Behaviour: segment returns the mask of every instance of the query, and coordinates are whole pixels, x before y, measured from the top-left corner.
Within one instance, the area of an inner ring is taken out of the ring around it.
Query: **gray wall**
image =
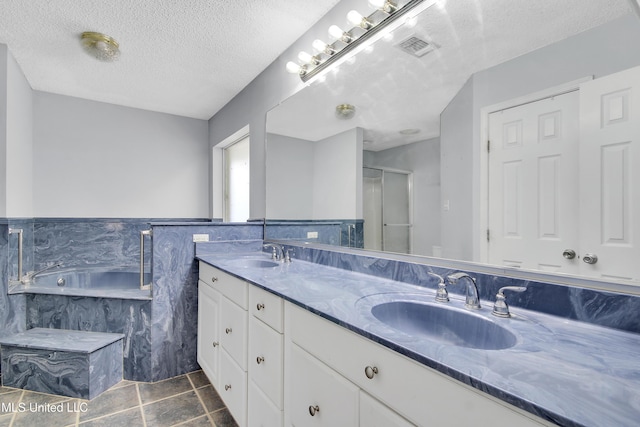
[[[477,255],[483,233],[480,222],[480,170],[479,161],[480,151],[486,142],[482,140],[480,128],[481,119],[480,112],[481,108],[588,76],[600,77],[635,66],[640,64],[640,49],[630,47],[640,38],[640,27],[636,15],[628,15],[596,28],[514,59],[476,74],[469,80],[443,112],[441,116],[441,155],[442,187],[441,204],[448,199],[450,203],[450,210],[442,214],[442,234],[443,252],[445,257],[472,261]]]
[[[38,217],[110,217],[201,218],[209,216],[209,165],[207,121],[176,116],[42,92],[34,92],[34,215]]]
[[[377,152],[365,151],[364,165],[390,168],[413,172],[414,187],[413,210],[413,254],[432,256],[433,246],[440,246],[440,211],[439,207],[440,193],[440,142],[439,137]]]

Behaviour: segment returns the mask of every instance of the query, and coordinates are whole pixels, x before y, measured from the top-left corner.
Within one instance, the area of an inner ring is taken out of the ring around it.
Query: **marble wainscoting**
[[[151,301],[131,300],[104,298],[80,297],[71,297],[56,295],[28,294],[27,299],[27,328],[46,328],[85,331],[117,333],[124,334],[123,345],[123,374],[125,380],[152,382],[151,369]]]
[[[465,271],[475,278],[481,299],[494,301],[499,288],[506,286],[526,286],[528,291],[520,293],[510,293],[507,297],[509,306],[522,308],[565,318],[636,333],[640,333],[640,296],[546,282],[519,279],[464,270],[442,268],[428,265],[428,259],[421,260],[407,256],[369,253],[355,254],[344,251],[290,244],[295,258],[320,264],[430,288],[437,289],[438,279],[428,274],[432,272],[444,277],[458,271]],[[447,286],[450,293],[463,295],[464,285]]]
[[[360,248],[364,248],[363,224],[364,220],[267,220],[266,225],[265,238],[280,240],[291,240],[304,241],[339,246]],[[309,238],[307,232],[318,232],[318,238]]]
[[[263,232],[263,223],[236,224],[222,223],[205,225],[189,223],[152,223],[153,237],[153,293],[151,335],[151,361],[152,381],[157,381],[200,369],[197,360],[197,293],[198,267],[195,261],[195,245],[192,234],[206,234],[210,242],[224,245],[228,248],[251,241],[262,240]]]
[[[26,300],[25,295],[8,295],[8,283],[11,269],[8,261],[10,252],[17,248],[17,235],[9,235],[9,229],[10,225],[8,219],[0,220],[0,324],[0,338],[26,330],[25,320],[26,316]],[[0,377],[2,372],[0,367]]]

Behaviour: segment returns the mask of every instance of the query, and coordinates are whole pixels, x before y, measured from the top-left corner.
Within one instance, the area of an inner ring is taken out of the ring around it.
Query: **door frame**
[[[487,106],[480,108],[480,131],[479,170],[480,194],[477,213],[479,217],[480,228],[478,231],[478,240],[479,244],[478,253],[479,257],[478,262],[484,263],[488,263],[489,242],[487,238],[489,227],[489,154],[488,150],[489,132],[489,115],[493,113],[527,104],[578,90],[582,83],[593,80],[594,76],[587,76],[581,78],[535,92]]]

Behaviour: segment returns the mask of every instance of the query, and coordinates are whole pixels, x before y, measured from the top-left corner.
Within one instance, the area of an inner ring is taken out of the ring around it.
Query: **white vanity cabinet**
[[[360,392],[360,411],[376,411],[387,414],[387,418],[396,420],[395,425],[404,425],[402,418],[420,426],[450,426],[473,425],[489,420],[493,426],[531,426],[550,425],[517,409],[443,375],[385,347],[292,304],[285,303],[286,332],[287,340],[285,357],[294,360],[301,351],[311,354],[337,377],[350,381]],[[286,405],[288,401],[293,406],[301,394],[300,375],[311,375],[295,371],[296,365],[288,362],[286,368],[290,371],[285,373],[286,408],[293,413],[287,419],[287,425],[299,425],[294,415],[296,409]],[[360,426],[369,426],[370,417],[365,416],[360,419]],[[363,405],[372,409],[363,409]]]
[[[251,314],[249,322],[249,351],[248,362],[249,384],[249,402],[248,423],[249,427],[281,427],[283,423],[284,396],[283,385],[284,360],[283,355],[283,299],[252,285],[249,290],[249,310]]]
[[[248,334],[248,286],[246,282],[200,261],[199,267],[198,336],[198,361],[207,376],[218,392],[236,421],[242,427],[247,426],[247,403],[248,397],[247,374]]]

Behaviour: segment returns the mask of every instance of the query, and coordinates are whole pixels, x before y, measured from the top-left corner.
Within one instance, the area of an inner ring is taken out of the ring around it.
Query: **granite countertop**
[[[557,424],[571,426],[637,426],[640,419],[640,365],[638,358],[640,335],[611,329],[517,308],[512,309],[513,318],[503,319],[491,315],[492,301],[481,301],[482,309],[473,313],[508,330],[516,336],[516,344],[506,349],[488,350],[458,346],[398,331],[377,320],[369,311],[373,305],[388,301],[402,300],[434,302],[435,291],[431,289],[294,259],[292,263],[265,268],[244,266],[242,260],[253,258],[269,259],[268,254],[258,253],[198,255],[198,259],[258,286],[323,317],[471,386]],[[450,308],[463,311],[464,300],[451,295]]]

